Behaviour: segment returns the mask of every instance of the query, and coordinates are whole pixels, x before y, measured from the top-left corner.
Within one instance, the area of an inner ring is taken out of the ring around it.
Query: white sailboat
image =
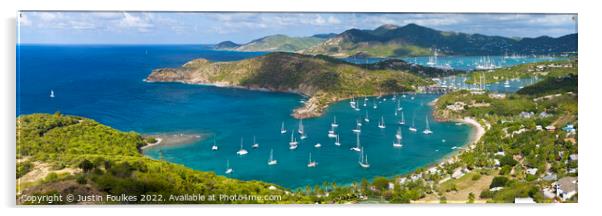
[[[353,96],[351,100],[349,103],[351,107],[351,108],[356,109],[356,102]]]
[[[214,140],[213,145],[211,149],[213,151],[217,151],[218,149],[218,147],[216,143],[216,139],[214,136],[213,142]]]
[[[511,87],[510,86],[509,80],[506,80],[504,83],[504,87],[507,88]]]
[[[397,111],[402,111],[403,108],[400,106],[400,101],[401,101],[400,99],[397,103]]]
[[[378,125],[379,128],[384,129],[385,127],[384,118],[385,117],[381,116],[381,120]]]
[[[299,126],[297,132],[302,135],[304,132],[304,128],[303,124],[302,119],[300,119],[299,124]]]
[[[368,123],[370,121],[368,116],[368,112],[366,109],[364,120],[364,122]]]
[[[402,110],[401,115],[401,120],[399,122],[400,125],[405,125],[405,123],[404,114]]]
[[[291,139],[289,143],[289,147],[290,145],[289,149],[293,150],[297,148],[298,143],[295,137],[294,138],[294,134],[295,133],[291,132]]]
[[[428,135],[433,133],[430,129],[429,124],[428,117],[424,118],[426,119],[426,127],[423,131],[424,134]]]
[[[359,133],[356,133],[356,146],[351,148],[350,150],[360,152],[361,150],[360,140],[359,137]]]
[[[335,127],[333,126],[331,126],[331,128],[328,132],[328,137],[331,138],[336,138],[336,136]]]
[[[331,125],[334,129],[334,127],[338,127],[339,126],[337,122],[336,121],[336,116],[334,116],[333,123],[331,123]]]
[[[398,128],[398,130],[395,136],[396,137],[396,141],[393,143],[393,147],[399,148],[402,147],[402,142],[401,144],[402,136],[401,128]]]
[[[360,124],[362,123],[358,124],[359,122],[359,120],[356,124],[356,128],[352,129],[352,132],[357,133],[361,133],[361,128]]]
[[[367,106],[367,102],[369,100],[365,97],[364,96],[363,107],[366,107]]]
[[[54,91],[52,90],[50,90],[50,96],[48,97],[53,98],[55,97]]]
[[[337,146],[340,146],[341,145],[339,137],[339,135],[337,135],[336,139],[334,144]]]
[[[369,168],[370,166],[370,164],[368,162],[367,154],[364,154],[364,149],[362,148],[360,152],[360,157],[359,162],[358,162],[361,167],[364,168]]]
[[[313,146],[316,148],[320,148],[322,145],[319,143],[317,143]]]
[[[270,154],[269,160],[268,161],[268,165],[275,165],[277,164],[277,160],[274,160],[273,155],[273,149],[271,149]]]
[[[243,155],[249,154],[248,153],[248,151],[243,148],[243,139],[241,136],[241,140],[240,149],[241,150],[237,151],[237,154],[242,156]]]
[[[373,109],[377,109],[378,107],[376,100],[373,100]]]
[[[309,161],[307,165],[307,167],[312,168],[317,166],[317,162],[316,161],[312,161],[311,156],[311,151],[309,154]]]
[[[225,173],[226,174],[230,174],[234,171],[233,170],[231,167],[230,169],[229,160],[227,160],[227,167]]]
[[[409,127],[409,130],[413,132],[417,132],[417,130],[415,126],[415,117],[413,117],[412,120],[412,125],[413,126]]]
[[[260,145],[256,142],[256,138],[254,135],[253,139],[253,143],[252,148],[258,148],[259,146]]]
[[[285,134],[287,131],[285,128],[284,122],[282,122],[280,133],[283,134]]]

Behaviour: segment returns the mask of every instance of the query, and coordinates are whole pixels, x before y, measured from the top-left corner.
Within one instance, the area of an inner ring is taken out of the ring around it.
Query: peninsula
[[[419,66],[410,67],[408,64],[392,64],[391,68],[386,65],[359,65],[350,63],[331,57],[320,55],[315,56],[280,52],[275,52],[258,57],[232,62],[211,62],[205,59],[195,59],[190,61],[178,68],[166,68],[156,69],[146,78],[146,82],[178,82],[190,84],[198,84],[272,91],[296,93],[310,98],[302,106],[293,111],[292,116],[300,119],[320,116],[329,104],[349,98],[390,94],[401,92],[410,92],[415,91],[434,83],[426,78],[424,71],[431,71],[427,74],[448,73],[444,70]],[[393,60],[399,62],[403,60]],[[398,67],[404,65],[408,67]]]

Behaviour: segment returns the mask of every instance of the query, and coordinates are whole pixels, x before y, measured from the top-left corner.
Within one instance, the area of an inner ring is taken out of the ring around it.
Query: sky
[[[19,43],[56,44],[213,44],[228,40],[238,43],[245,43],[255,39],[274,34],[285,34],[291,36],[307,36],[324,33],[340,33],[351,28],[372,29],[384,24],[405,25],[412,23],[440,30],[510,37],[530,37],[547,36],[556,37],[577,32],[576,15],[566,14],[443,14],[373,13],[214,13],[192,12],[129,12],[125,11],[105,12],[43,12],[27,11],[20,13],[17,19],[18,37]]]

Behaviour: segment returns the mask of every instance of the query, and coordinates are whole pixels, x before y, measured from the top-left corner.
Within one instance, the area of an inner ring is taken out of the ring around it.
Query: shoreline
[[[198,134],[171,133],[165,133],[161,134],[148,134],[143,137],[153,137],[158,141],[154,143],[146,143],[148,144],[139,148],[143,151],[145,150],[155,148],[161,146],[177,146],[190,144],[198,141],[202,140],[207,137],[206,135]]]

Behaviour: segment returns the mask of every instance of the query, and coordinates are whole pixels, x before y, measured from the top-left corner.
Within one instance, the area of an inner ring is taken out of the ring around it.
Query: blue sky
[[[394,14],[372,13],[227,13],[139,12],[22,12],[18,19],[19,37],[20,43],[69,44],[211,44],[227,40],[242,43],[265,36],[275,34],[285,34],[291,36],[307,36],[320,33],[339,33],[351,28],[372,29],[384,24],[393,24],[401,26],[413,23],[440,30],[512,37],[535,37],[545,35],[555,37],[577,32],[577,27],[573,15],[559,14]]]

